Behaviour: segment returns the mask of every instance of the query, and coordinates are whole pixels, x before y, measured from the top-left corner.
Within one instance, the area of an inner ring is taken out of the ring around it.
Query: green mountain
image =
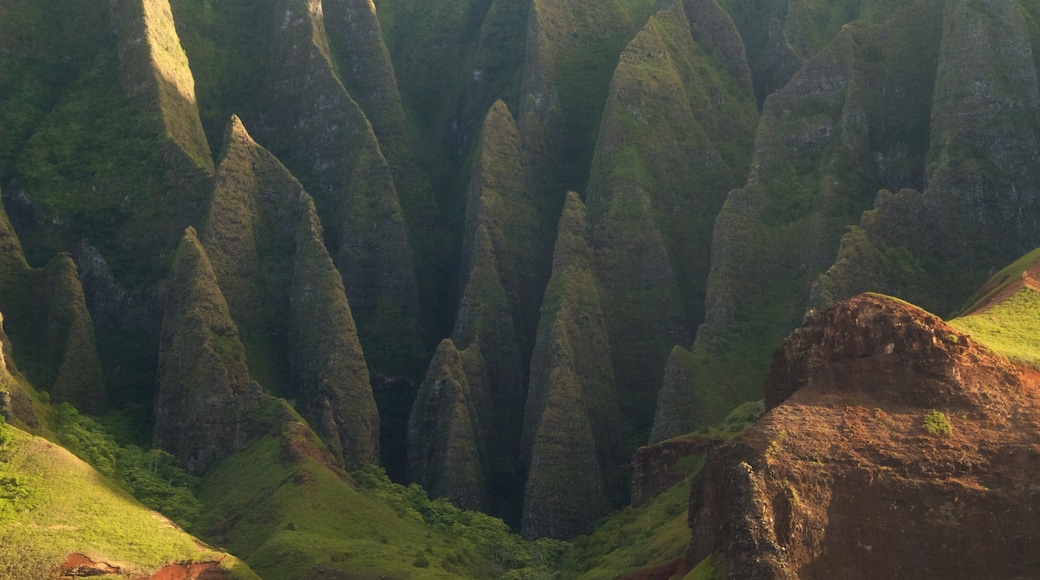
[[[965,312],[950,325],[1019,365],[1035,362],[1033,258],[1012,262],[1040,245],[1036,160],[1040,158],[1040,2],[959,0],[110,0],[3,0],[0,7],[0,305],[6,332],[0,400],[16,459],[0,461],[18,482],[36,468],[21,450],[54,444],[50,465],[93,474],[57,450],[61,446],[93,466],[97,485],[132,495],[206,541],[230,550],[260,576],[278,578],[397,577],[703,577],[736,570],[729,548],[692,539],[697,562],[683,560],[677,486],[756,414],[777,346],[800,324],[865,291],[895,295],[938,313]],[[129,575],[152,574],[169,563],[209,565],[174,551],[138,560],[75,552]],[[626,543],[633,500],[665,528]],[[62,547],[27,574],[48,575],[75,549]],[[20,512],[17,484],[0,496],[0,514]],[[0,570],[15,569],[0,547]]]

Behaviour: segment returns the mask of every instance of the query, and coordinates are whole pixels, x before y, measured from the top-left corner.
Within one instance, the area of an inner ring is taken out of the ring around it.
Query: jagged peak
[[[573,267],[588,268],[591,255],[589,243],[589,231],[586,219],[586,207],[576,192],[569,191],[566,197],[563,210],[559,220],[558,231],[554,251],[552,268],[554,273]]]
[[[226,300],[218,284],[214,269],[194,227],[189,226],[185,230],[181,241],[175,254],[167,291],[166,312],[164,319],[164,335],[168,324],[177,324],[182,317],[197,317],[197,322],[216,335],[229,339],[218,354],[222,362],[237,380],[232,381],[242,386],[248,382],[248,372],[245,362],[245,351],[238,337],[238,329],[231,317]]]
[[[456,343],[464,349],[479,341],[485,325],[489,322],[484,314],[489,311],[509,312],[509,301],[500,279],[498,263],[489,231],[485,225],[481,224],[477,227],[474,238],[472,254],[468,267],[468,272],[454,331],[452,335]]]
[[[202,126],[197,103],[194,78],[177,32],[169,0],[111,0],[113,20],[119,38],[121,69],[126,93],[141,105],[159,114],[166,134],[195,164],[209,172],[214,171],[214,164]]]

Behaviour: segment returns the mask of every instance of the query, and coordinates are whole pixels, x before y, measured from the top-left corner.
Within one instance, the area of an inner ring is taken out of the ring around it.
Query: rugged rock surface
[[[312,194],[326,230],[327,244],[343,276],[343,282],[354,310],[363,343],[368,344],[376,369],[410,364],[409,357],[423,357],[418,325],[418,291],[413,255],[394,180],[371,123],[335,72],[320,0],[284,0],[266,16],[274,23],[263,103],[247,117],[246,124],[261,143],[284,162]]]
[[[722,558],[730,578],[1029,577],[1040,571],[1040,563],[1027,556],[1038,548],[1035,530],[1040,502],[1028,475],[1040,459],[1040,400],[1036,370],[1012,364],[919,308],[881,295],[862,295],[811,316],[778,350],[765,388],[769,412],[736,440],[712,452],[691,493],[690,522],[694,534],[686,564],[690,567],[712,554]],[[951,426],[948,432],[926,429],[925,416],[941,412]]]
[[[553,260],[553,274],[546,289],[540,324],[531,364],[531,379],[524,416],[523,452],[528,471],[523,507],[522,530],[525,536],[567,538],[583,533],[613,505],[618,505],[625,496],[626,473],[613,371],[610,362],[609,343],[598,283],[595,279],[584,206],[576,193],[570,192],[561,218]]]
[[[487,399],[488,379],[479,347],[475,344],[460,352],[450,339],[445,339],[438,347],[424,381],[419,389],[408,425],[409,447],[408,451],[409,477],[422,485],[432,497],[445,497],[455,505],[467,509],[488,509],[487,479],[488,470],[486,423],[482,423],[482,415],[488,413]]]
[[[877,189],[921,186],[930,143],[922,137],[928,133],[942,33],[940,3],[923,0],[895,9],[881,24],[865,20],[842,27],[832,41],[805,64],[788,84],[767,98],[758,132],[752,169],[744,187],[731,191],[715,221],[705,317],[689,357],[672,359],[687,366],[665,372],[670,376],[685,375],[687,381],[680,391],[690,398],[700,398],[707,421],[712,423],[741,402],[757,398],[757,389],[769,366],[768,352],[801,320],[815,278],[833,264],[844,229],[870,204]]]
[[[66,253],[55,257],[44,268],[31,268],[26,261],[21,244],[4,211],[0,207],[0,311],[6,312],[6,329],[18,342],[12,353],[13,358],[21,360],[23,369],[39,388],[48,392],[56,402],[68,402],[84,412],[99,413],[106,409],[106,397],[95,340],[93,324],[77,274],[76,265]]]
[[[271,391],[295,398],[298,408],[326,442],[333,454],[353,470],[378,461],[378,420],[365,361],[340,277],[324,247],[322,227],[309,195],[277,159],[253,141],[237,117],[230,121],[203,239],[203,243],[246,348],[251,375]]]
[[[301,414],[309,419],[314,429],[324,440],[333,454],[342,458],[345,466],[352,470],[379,463],[379,417],[371,389],[368,370],[340,277],[323,243],[322,229],[312,203],[308,199],[298,228],[295,260],[290,295],[290,365]]]
[[[160,348],[155,403],[154,443],[176,456],[184,469],[190,473],[201,474],[216,460],[242,448],[250,438],[262,434],[265,428],[257,413],[265,398],[260,386],[250,380],[245,351],[208,258],[193,229],[189,227],[178,249],[169,280]]]
[[[632,432],[645,432],[649,428],[667,354],[674,344],[689,344],[703,311],[704,288],[708,275],[712,222],[728,191],[744,180],[750,160],[756,113],[742,47],[735,26],[715,2],[691,3],[686,8],[679,2],[668,4],[651,18],[624,50],[611,82],[591,168],[587,195],[597,278],[602,282],[623,413]]]
[[[214,164],[200,120],[195,91],[195,82],[175,27],[169,0],[110,0],[113,25],[119,40],[119,57],[124,89],[131,100],[147,110],[157,113],[162,124],[159,132],[167,135],[178,150],[201,168],[211,172]],[[169,155],[175,154],[176,149],[169,149]]]
[[[956,2],[943,4],[943,29],[930,113],[931,148],[925,168],[925,187],[878,192],[874,205],[844,237],[834,266],[820,276],[813,287],[813,305],[820,308],[853,294],[869,290],[895,294],[939,312],[950,312],[997,267],[1036,247],[1040,226],[1035,216],[1038,198],[1036,160],[1040,155],[1040,134],[1036,129],[1040,106],[1034,45],[1038,36],[1030,22],[1039,9],[1030,3],[1009,4]],[[960,265],[955,274],[944,265],[954,261]]]
[[[631,503],[632,507],[637,508],[649,502],[654,498],[690,476],[709,450],[720,443],[718,439],[692,436],[663,441],[638,449],[632,460],[633,465]]]

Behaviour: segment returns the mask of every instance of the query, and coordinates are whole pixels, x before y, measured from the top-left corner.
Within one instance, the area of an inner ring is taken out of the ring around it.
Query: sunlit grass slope
[[[194,529],[203,537],[208,537],[243,558],[264,577],[285,580],[301,578],[499,578],[510,570],[518,572],[543,564],[551,554],[558,553],[558,542],[525,542],[509,532],[504,522],[479,513],[461,511],[442,500],[431,501],[418,486],[404,487],[392,483],[375,467],[350,475],[329,466],[319,442],[302,423],[288,423],[283,433],[255,440],[242,451],[219,463],[205,478],[199,494],[205,514]]]
[[[1040,248],[1024,256],[992,277],[970,301],[965,315],[951,320],[948,324],[967,334],[992,350],[1017,362],[1040,368],[1040,292],[1035,275],[1040,268]]]
[[[168,563],[217,561],[237,579],[258,579],[248,567],[232,556],[206,547],[163,517],[140,504],[88,465],[61,447],[8,425],[0,425],[0,534],[0,577],[24,580],[46,579],[72,553],[80,553],[95,561],[119,567],[125,573],[137,575],[150,574]]]
[[[667,564],[682,556],[688,548],[691,536],[687,521],[687,507],[689,499],[689,480],[683,480],[650,503],[638,508],[627,508],[604,519],[593,534],[575,539],[562,561],[562,577],[586,580],[617,578],[622,575]]]

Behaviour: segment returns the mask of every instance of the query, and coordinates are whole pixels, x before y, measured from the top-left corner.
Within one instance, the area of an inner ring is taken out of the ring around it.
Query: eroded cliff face
[[[260,386],[251,381],[246,363],[246,354],[208,258],[193,228],[188,228],[176,255],[167,292],[161,342],[159,346],[159,367],[156,390],[154,443],[176,456],[185,470],[200,475],[215,461],[242,448],[248,440],[263,433],[265,426],[259,419],[258,412],[265,398]]]
[[[488,377],[478,344],[460,352],[450,339],[445,339],[438,347],[424,381],[420,387],[410,417],[408,428],[408,458],[410,479],[419,483],[434,497],[445,497],[455,505],[467,509],[481,510],[488,509],[487,482],[489,467],[487,453],[488,443],[487,434],[488,392]]]
[[[895,294],[939,312],[951,312],[995,268],[1036,247],[1040,226],[1035,216],[1038,200],[1036,161],[1040,153],[1036,119],[1040,113],[1036,60],[1033,48],[1037,36],[1030,24],[1038,8],[1030,3],[984,3],[954,2],[942,5],[943,30],[930,113],[930,150],[925,165],[925,184],[911,189],[880,191],[873,205],[842,239],[835,264],[819,276],[812,288],[813,306],[822,307],[867,289]],[[950,263],[960,264],[955,273],[945,266]]]
[[[202,241],[245,347],[251,375],[271,392],[295,399],[299,412],[308,419],[337,459],[353,470],[379,461],[379,421],[369,381],[369,373],[343,283],[324,244],[324,232],[313,202],[300,184],[274,156],[254,142],[236,116],[228,124],[224,149]]]
[[[593,523],[613,506],[621,503],[626,494],[625,460],[621,437],[621,424],[605,319],[600,299],[600,288],[593,274],[593,260],[584,206],[576,194],[570,192],[561,218],[553,260],[553,273],[545,292],[541,319],[531,362],[530,386],[525,409],[521,460],[527,467],[522,520],[523,535],[530,537],[569,538],[588,531]]]
[[[941,3],[924,0],[889,9],[841,28],[833,39],[802,66],[789,82],[766,99],[757,135],[752,169],[744,186],[730,192],[714,223],[711,264],[705,296],[705,316],[689,357],[673,357],[665,376],[684,376],[680,390],[703,401],[701,411],[711,423],[740,402],[753,399],[769,365],[768,352],[801,320],[816,278],[839,259],[838,244],[848,225],[855,222],[880,188],[920,187],[924,183],[931,142],[924,138],[932,124],[937,72],[941,69],[940,42],[943,36]],[[849,269],[850,279],[874,276],[875,267]],[[886,259],[895,265],[904,263],[902,251],[895,247]],[[860,291],[880,289],[869,284],[855,287]]]
[[[917,307],[881,295],[861,295],[815,314],[778,349],[765,388],[768,411],[752,428],[730,443],[713,451],[691,491],[690,522],[694,534],[687,560],[690,567],[712,554],[732,578],[866,578],[911,576],[1019,578],[1037,574],[1037,562],[1021,556],[1037,549],[1035,529],[1040,501],[1028,477],[1040,459],[1040,397],[1035,370],[1015,365]],[[934,422],[930,432],[925,417],[938,418],[938,412],[948,421],[949,430]]]

